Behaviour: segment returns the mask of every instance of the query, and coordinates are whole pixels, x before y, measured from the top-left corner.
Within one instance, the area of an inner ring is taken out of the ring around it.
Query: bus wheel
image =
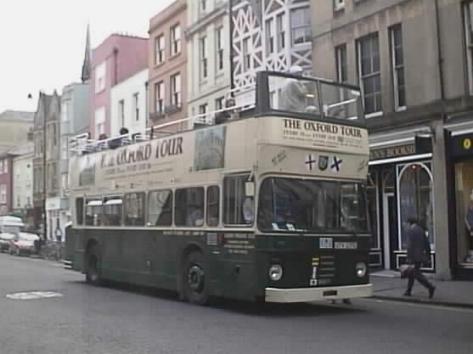
[[[100,277],[98,263],[98,257],[94,254],[90,254],[87,258],[86,279],[87,283],[94,285],[99,285],[100,283]]]
[[[186,257],[183,278],[184,295],[187,300],[192,303],[202,305],[206,304],[208,300],[208,294],[205,270],[205,263],[202,253],[193,251]]]

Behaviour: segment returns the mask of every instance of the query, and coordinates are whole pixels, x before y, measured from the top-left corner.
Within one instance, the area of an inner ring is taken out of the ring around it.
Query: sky
[[[8,109],[30,111],[35,111],[39,92],[52,93],[55,89],[60,93],[65,85],[75,82],[80,82],[81,71],[84,55],[87,24],[90,24],[91,44],[93,49],[112,33],[124,33],[146,37],[150,18],[170,4],[173,0],[136,0],[130,1],[108,0],[2,0],[0,6],[0,113]],[[32,94],[32,99],[28,99],[28,94]]]

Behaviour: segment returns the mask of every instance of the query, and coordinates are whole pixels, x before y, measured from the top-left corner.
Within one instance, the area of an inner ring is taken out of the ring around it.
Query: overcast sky
[[[35,111],[39,90],[50,93],[55,89],[60,93],[65,85],[80,81],[81,70],[84,54],[87,23],[90,23],[92,48],[98,45],[111,33],[118,32],[147,36],[149,19],[172,2],[172,0],[136,0],[130,1],[108,0],[1,0],[0,8],[0,112],[9,109]],[[33,94],[33,99],[27,99],[29,93]]]

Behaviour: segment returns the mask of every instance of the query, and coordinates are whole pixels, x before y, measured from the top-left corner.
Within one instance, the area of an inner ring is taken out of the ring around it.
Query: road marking
[[[21,292],[9,294],[6,295],[7,298],[15,300],[30,300],[48,298],[60,297],[64,296],[60,293],[49,291],[33,291],[29,292]]]
[[[455,312],[463,312],[461,313],[469,312],[473,313],[473,309],[465,307],[452,307],[444,305],[435,304],[431,304],[418,302],[414,303],[405,301],[389,300],[384,300],[376,299],[375,302],[378,303],[388,303],[394,305],[403,306],[416,307],[420,307],[426,309],[440,310],[444,311]],[[364,301],[373,301],[373,299],[358,299]]]

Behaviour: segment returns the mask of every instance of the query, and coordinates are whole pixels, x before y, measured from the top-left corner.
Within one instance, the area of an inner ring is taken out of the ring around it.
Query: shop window
[[[145,197],[145,193],[130,193],[125,195],[124,202],[125,200],[124,224],[128,226],[144,226],[144,211]]]
[[[160,191],[154,191],[149,193],[148,198],[148,226],[170,226],[172,222],[173,195],[171,190],[162,190]]]
[[[412,163],[398,166],[398,203],[400,215],[400,246],[404,251],[407,247],[407,221],[410,216],[415,217],[418,221],[420,225],[424,228],[432,246],[433,251],[435,242],[433,231],[433,208],[432,185],[432,179],[429,163]]]
[[[189,188],[176,190],[175,195],[175,207],[174,211],[175,215],[175,222],[176,226],[189,226],[194,227],[199,226],[203,226],[204,220],[204,188],[198,187],[193,188]]]
[[[473,162],[465,162],[455,164],[455,174],[456,184],[455,196],[456,202],[457,244],[458,264],[465,266],[473,266]]]
[[[122,197],[105,197],[103,204],[103,225],[108,226],[120,226],[122,223],[122,203],[123,205]]]
[[[219,186],[211,186],[207,188],[207,226],[217,226],[219,222]]]

